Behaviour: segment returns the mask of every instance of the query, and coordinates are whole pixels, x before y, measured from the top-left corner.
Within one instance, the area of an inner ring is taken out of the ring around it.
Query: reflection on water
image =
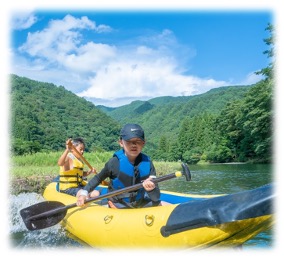
[[[215,165],[195,165],[190,166],[192,176],[192,180],[188,183],[183,177],[165,181],[159,184],[161,189],[171,191],[196,194],[219,194],[234,193],[255,188],[272,182],[273,178],[272,166],[268,165],[222,164]],[[27,207],[44,200],[41,195],[34,193],[23,193],[17,196],[10,195],[10,219],[9,223],[10,233],[11,247],[25,249],[31,248],[52,249],[62,247],[72,247],[81,248],[84,246],[70,237],[65,230],[61,228],[59,224],[47,229],[32,231],[28,231],[25,226],[19,213],[20,210]],[[265,248],[273,246],[273,230],[269,230],[259,234],[259,235],[243,244],[244,249],[259,248]]]
[[[272,182],[273,175],[272,166],[270,165],[241,164],[240,164],[214,164],[210,165],[193,165],[189,166],[192,176],[192,180],[189,182],[185,181],[184,177],[179,178],[163,182],[159,184],[161,189],[186,193],[197,194],[227,194],[234,193],[259,187]]]

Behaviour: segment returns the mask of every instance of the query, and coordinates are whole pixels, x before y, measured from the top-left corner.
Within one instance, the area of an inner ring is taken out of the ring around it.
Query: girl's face
[[[131,139],[126,141],[124,140],[119,140],[120,147],[121,146],[124,150],[126,155],[130,161],[134,161],[141,152],[145,144],[146,143],[139,138],[133,138]]]
[[[75,147],[80,154],[81,152],[81,155],[83,155],[85,148],[84,144],[81,143],[76,146]],[[77,153],[74,151],[72,151],[74,155],[78,158],[81,158],[79,157],[78,157]]]

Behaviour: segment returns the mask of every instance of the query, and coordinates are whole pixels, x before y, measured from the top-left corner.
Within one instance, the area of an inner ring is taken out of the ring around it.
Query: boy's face
[[[119,142],[120,146],[124,149],[125,153],[129,159],[134,159],[139,155],[143,148],[145,144],[146,143],[139,138],[132,138],[132,139],[125,141],[127,140],[120,140]]]

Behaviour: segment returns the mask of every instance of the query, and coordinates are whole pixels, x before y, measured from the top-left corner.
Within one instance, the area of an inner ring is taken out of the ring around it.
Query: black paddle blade
[[[191,175],[190,171],[188,167],[185,163],[182,163],[183,173],[185,175],[186,179],[186,181],[190,181],[191,179]]]
[[[65,216],[67,212],[66,208],[65,210],[65,205],[59,202],[53,201],[48,201],[44,202],[41,202],[23,209],[19,212],[28,230],[32,231],[35,230],[42,229],[53,226],[54,225],[60,222]]]

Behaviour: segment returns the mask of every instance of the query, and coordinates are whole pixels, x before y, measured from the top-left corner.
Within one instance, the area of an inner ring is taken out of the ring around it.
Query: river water
[[[242,164],[214,164],[210,165],[194,165],[190,166],[192,176],[192,180],[188,183],[183,177],[166,181],[159,184],[161,189],[171,191],[195,194],[219,194],[234,193],[255,188],[274,181],[274,174],[272,166],[268,165]],[[52,227],[41,230],[31,231],[27,230],[19,214],[20,210],[27,207],[44,200],[41,195],[34,193],[23,193],[16,196],[10,194],[10,206],[9,210],[10,216],[9,224],[10,238],[9,240],[10,248],[19,250],[26,249],[46,249],[51,250],[70,247],[82,249],[86,247],[72,237],[58,224]],[[243,249],[261,248],[268,249],[273,247],[274,237],[272,229],[258,235],[244,244]]]

